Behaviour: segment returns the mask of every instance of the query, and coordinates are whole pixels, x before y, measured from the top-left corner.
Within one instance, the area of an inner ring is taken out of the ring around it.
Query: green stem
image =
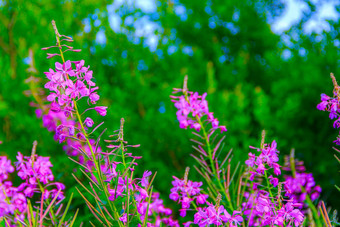
[[[267,185],[267,188],[270,194],[271,198],[271,199],[274,205],[275,200],[274,202],[274,197],[271,190],[270,185],[269,179],[268,178],[267,171],[264,171],[266,181]]]
[[[316,208],[313,203],[308,194],[303,186],[301,186],[301,188],[302,192],[306,194],[306,201],[308,205],[308,206],[312,211],[313,215],[315,218],[317,226],[323,226],[321,222],[320,221],[317,209]]]
[[[56,217],[54,213],[53,209],[50,209],[50,210],[52,217],[54,223],[56,221]],[[39,187],[41,192],[44,193],[45,190],[42,186],[40,182],[40,181],[37,180]],[[47,206],[48,205],[50,204],[50,200],[48,198],[46,201]]]
[[[100,183],[101,186],[104,192],[106,199],[108,202],[111,210],[113,211],[114,215],[118,222],[121,227],[121,224],[119,220],[119,216],[116,208],[111,202],[109,199],[109,193],[107,187],[106,187],[102,177],[101,168],[100,170],[99,161],[96,157],[91,144],[89,140],[85,129],[78,110],[77,104],[75,100],[73,100],[74,105],[75,109],[75,114],[76,112],[77,119],[80,125],[85,138],[87,144],[90,150],[92,157],[93,161],[95,164],[97,171],[97,173],[96,171],[97,176],[95,176]]]
[[[220,180],[221,179],[218,179],[217,171],[212,157],[212,151],[208,136],[204,126],[200,118],[196,115],[196,119],[199,124],[200,124],[203,134],[205,141],[207,146],[210,163],[213,173],[213,175],[217,182],[221,190],[225,196],[228,202],[228,204],[231,210],[234,210],[230,198],[226,192]],[[183,92],[185,96],[186,101],[189,103],[190,103],[188,98],[187,87]]]
[[[96,176],[95,176],[100,183],[104,191],[105,196],[108,202],[110,207],[113,212],[116,219],[120,226],[122,225],[119,220],[119,216],[116,208],[111,202],[109,199],[108,190],[104,183],[103,178],[102,180],[101,170],[98,162],[97,161],[96,157],[91,144],[89,140],[85,129],[79,113],[76,101],[73,98],[73,102],[77,119],[80,125],[85,138],[87,144],[91,152],[91,154],[97,170],[96,174],[98,175]],[[65,63],[65,59],[63,55],[62,47],[59,38],[60,34],[59,34],[55,24],[54,21],[52,23],[54,27],[56,35],[57,43],[63,63]],[[68,79],[68,75],[66,75],[67,77]]]
[[[219,178],[218,177],[217,171],[215,165],[214,166],[214,161],[212,157],[212,151],[208,136],[204,126],[201,120],[197,115],[196,118],[196,119],[200,125],[202,130],[205,141],[207,145],[208,152],[209,158],[211,165],[211,169],[212,167],[214,177],[218,183],[219,186],[221,190],[225,196],[229,204],[230,209],[233,210],[234,210],[229,196],[226,192],[226,191],[221,182]]]

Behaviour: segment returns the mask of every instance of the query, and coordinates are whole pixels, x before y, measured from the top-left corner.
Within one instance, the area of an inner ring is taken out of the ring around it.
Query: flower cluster
[[[83,124],[85,131],[93,127],[94,121],[88,116],[82,123],[75,121],[74,114],[78,112],[75,108],[76,102],[85,97],[88,97],[88,103],[95,104],[99,100],[99,96],[97,93],[98,88],[93,81],[93,72],[89,70],[89,66],[84,67],[84,60],[75,62],[67,61],[63,64],[56,62],[55,65],[55,70],[51,69],[45,73],[49,81],[45,84],[45,88],[47,88],[51,91],[47,98],[51,103],[42,105],[38,100],[39,105],[34,105],[37,106],[36,114],[38,118],[42,117],[43,126],[49,130],[55,132],[54,139],[61,143],[67,141],[63,148],[68,155],[78,157],[78,162],[81,164],[86,164],[87,168],[91,168],[92,162],[85,159],[86,155],[83,154],[91,155],[90,149],[100,153],[101,149],[98,145],[95,150],[94,140],[88,140],[91,142],[86,144],[81,124]],[[100,116],[105,116],[107,112],[107,107],[103,106],[94,106],[85,110],[85,112],[92,109],[96,111]],[[71,67],[74,65],[74,69]]]
[[[50,130],[55,132],[55,139],[61,142],[67,141],[64,149],[68,155],[74,156],[78,156],[80,164],[86,164],[85,171],[90,173],[95,182],[100,183],[94,174],[96,167],[94,163],[98,161],[103,179],[107,184],[107,189],[109,193],[108,199],[114,202],[119,198],[133,196],[136,203],[139,220],[143,224],[148,206],[148,217],[153,217],[154,221],[147,220],[148,226],[159,226],[160,222],[171,226],[179,226],[177,221],[173,220],[171,216],[172,211],[164,207],[163,202],[159,197],[158,193],[151,194],[151,202],[149,202],[148,186],[149,188],[148,178],[152,172],[146,171],[138,182],[126,175],[126,168],[134,172],[134,166],[138,164],[133,161],[129,164],[127,157],[135,160],[141,158],[128,153],[124,153],[125,149],[122,145],[126,143],[122,137],[123,133],[121,129],[117,135],[118,139],[113,141],[107,140],[107,142],[118,142],[118,145],[111,144],[106,147],[113,149],[109,152],[103,152],[100,146],[92,139],[86,138],[88,128],[93,127],[94,123],[92,119],[88,117],[82,122],[75,121],[74,116],[78,110],[74,108],[78,100],[83,97],[88,96],[89,101],[93,104],[100,99],[96,92],[91,94],[91,87],[95,85],[91,82],[92,75],[92,71],[88,71],[88,68],[83,67],[84,61],[76,62],[76,69],[72,70],[67,60],[62,66],[63,72],[60,71],[60,65],[56,63],[56,72],[57,76],[62,76],[65,86],[55,86],[55,81],[49,81],[45,87],[49,88],[57,87],[54,93],[50,94],[47,99],[52,102],[50,106],[51,107],[47,114],[43,116],[43,125]],[[76,86],[80,81],[88,84],[90,88],[87,91],[76,89],[71,90],[70,84]],[[88,109],[84,112],[93,109],[101,116],[106,116],[106,107],[100,106],[96,106]],[[129,222],[129,214],[124,212],[120,215],[119,220],[124,223]],[[126,163],[115,161],[116,152],[123,152],[119,155],[125,156]],[[67,94],[71,101],[63,103],[59,101],[66,96],[60,96],[59,90],[63,94]],[[85,157],[91,157],[91,149],[96,153],[96,160],[89,159],[85,162]],[[50,73],[45,73],[49,79],[54,78],[50,75],[55,72],[50,69]],[[66,81],[70,77],[76,78],[72,83]],[[85,134],[80,124],[84,124]],[[87,139],[91,145],[91,148],[86,142]],[[50,98],[55,96],[55,100]],[[154,225],[150,224],[152,222],[156,223]],[[126,148],[131,145],[125,145]],[[93,97],[97,97],[94,101]],[[93,91],[98,89],[96,87]]]
[[[185,91],[181,89],[176,89],[174,93],[180,92],[184,91],[184,95],[178,96],[171,96],[172,100],[175,106],[178,110],[176,114],[181,128],[185,128],[185,129],[189,126],[190,128],[194,128],[195,130],[200,131],[202,124],[202,120],[201,120],[203,116],[207,116],[207,120],[211,125],[214,130],[220,128],[221,132],[227,131],[226,126],[219,126],[219,122],[217,118],[214,118],[213,113],[209,112],[208,103],[206,99],[205,99],[207,94],[205,92],[201,97],[197,92]]]
[[[340,114],[339,116],[340,107],[339,98],[337,97],[333,97],[335,98],[330,97],[325,94],[321,94],[321,102],[317,105],[317,109],[321,110],[322,111],[328,111],[329,113],[329,118],[333,120],[334,119],[335,119],[333,125],[334,128],[340,128]],[[334,143],[337,143],[335,144],[340,145],[340,134],[335,141],[334,139]],[[337,94],[336,92],[335,95]]]
[[[252,193],[246,192],[245,195],[247,201],[242,204],[244,213],[247,217],[249,226],[272,226],[276,225],[281,226],[293,226],[292,224],[293,222],[296,227],[302,224],[304,220],[304,215],[299,208],[296,208],[301,206],[301,204],[292,202],[282,203],[282,204],[277,200],[271,197],[270,193],[264,190],[256,190]]]
[[[154,220],[152,225],[151,223],[147,226],[154,227],[158,227],[162,225],[162,223],[166,225],[167,226],[171,226],[178,227],[180,226],[177,220],[174,220],[172,216],[170,215],[172,214],[172,210],[168,208],[164,207],[163,200],[159,198],[159,193],[152,193],[150,204],[148,201],[141,199],[143,200],[136,200],[137,202],[137,210],[140,215],[142,223],[144,219],[146,212],[148,212],[147,215],[149,218],[154,217]],[[137,199],[139,199],[138,194],[137,195]],[[141,227],[140,223],[138,226]]]
[[[295,202],[303,203],[306,199],[306,195],[310,195],[311,200],[313,201],[319,198],[321,191],[322,191],[320,186],[316,185],[312,173],[296,173],[296,177],[288,176],[284,176],[286,180],[284,185],[286,192],[286,196],[292,197]],[[304,188],[305,192],[302,191],[302,188]]]
[[[69,60],[62,64],[58,62],[55,63],[55,71],[50,68],[49,72],[45,72],[46,76],[50,81],[45,84],[45,88],[50,90],[51,92],[47,97],[48,101],[52,102],[51,104],[52,110],[58,112],[62,110],[67,114],[74,112],[74,104],[73,100],[79,101],[82,98],[87,97],[92,104],[96,104],[100,97],[97,93],[98,87],[94,86],[97,85],[92,81],[93,75],[92,77],[93,71],[89,70],[89,66],[84,68],[84,60],[73,62],[69,61]],[[72,69],[72,63],[76,66]]]
[[[183,223],[185,227],[187,227],[193,224],[197,224],[201,227],[206,226],[215,225],[219,226],[224,224],[229,223],[229,226],[236,226],[240,225],[243,220],[240,214],[240,211],[234,211],[232,216],[230,215],[223,205],[218,205],[221,199],[221,195],[219,195],[217,204],[215,205],[207,201],[209,195],[201,193],[201,186],[204,184],[201,182],[194,182],[187,179],[189,170],[187,167],[185,174],[184,179],[180,179],[174,176],[173,175],[174,181],[172,181],[173,188],[170,189],[171,193],[169,196],[171,200],[177,201],[181,203],[180,216],[185,217],[189,209],[192,202],[197,212],[194,214],[194,220]],[[203,207],[199,207],[194,204],[194,200],[197,205],[206,205]]]
[[[338,85],[336,80],[333,74],[331,74],[331,78],[334,86],[333,94],[333,98],[325,94],[321,94],[321,102],[317,105],[317,109],[322,110],[320,111],[325,111],[329,112],[329,118],[333,120],[334,119],[335,119],[333,125],[334,128],[340,128],[340,86]],[[337,139],[333,141],[338,145],[340,145],[340,133],[337,138]]]
[[[30,157],[24,156],[18,151],[17,160],[15,164],[15,168],[11,165],[11,161],[4,156],[0,156],[0,217],[6,217],[14,223],[20,222],[24,220],[27,209],[27,200],[38,193],[42,193],[44,199],[53,198],[57,196],[57,200],[60,201],[64,198],[63,191],[66,187],[64,185],[58,182],[53,182],[54,178],[53,174],[51,170],[52,165],[48,157],[43,157],[35,155]],[[13,186],[12,182],[8,180],[9,174],[14,172],[16,169],[17,174],[24,182],[17,187]]]
[[[77,157],[77,161],[81,164],[85,164],[89,169],[92,165],[92,161],[85,160],[83,153],[86,153],[87,155],[91,155],[90,149],[88,144],[84,143],[84,141],[80,140],[82,137],[81,128],[80,124],[75,122],[75,120],[68,117],[62,111],[56,112],[49,109],[45,115],[41,109],[37,109],[36,114],[38,118],[42,118],[43,126],[49,131],[54,132],[54,140],[61,142],[67,141],[63,148],[67,155]],[[87,118],[87,124],[89,128],[93,126],[88,123],[88,121],[94,122],[88,118]],[[91,146],[94,146],[95,141],[92,138],[90,141]],[[98,145],[97,149],[100,153],[101,147]],[[50,105],[43,106],[48,109]],[[72,138],[73,136],[76,138],[81,138],[76,140]]]
[[[279,179],[268,173],[271,169],[277,177],[281,172],[281,168],[278,163],[279,159],[278,156],[279,152],[277,149],[277,144],[275,140],[269,145],[264,143],[264,132],[261,148],[249,147],[261,152],[258,156],[250,152],[249,154],[249,159],[244,162],[248,167],[249,178],[252,182],[251,190],[247,191],[244,195],[247,201],[242,204],[244,213],[247,217],[250,226],[265,226],[269,225],[271,226],[275,225],[282,226],[299,226],[304,220],[304,215],[300,209],[302,204],[295,200],[290,193],[286,192],[285,196],[287,197],[284,201],[281,195],[282,185],[285,185],[285,189],[290,186],[289,182],[279,182]],[[273,194],[277,191],[277,195]]]
[[[318,199],[322,190],[320,186],[316,184],[312,173],[305,173],[306,169],[302,161],[294,160],[295,176],[289,175],[288,174],[284,175],[285,181],[284,187],[286,192],[285,195],[289,197],[296,203],[304,205],[302,208],[306,208],[305,200],[308,195],[313,202]],[[283,169],[286,171],[292,171],[291,168],[290,160],[287,155],[285,158],[285,163]]]
[[[246,165],[252,169],[249,171],[250,175],[250,180],[253,181],[255,176],[262,176],[265,172],[266,170],[273,169],[275,175],[280,175],[281,173],[280,165],[277,163],[279,160],[278,155],[279,151],[276,149],[277,145],[276,141],[274,140],[270,146],[268,144],[264,144],[263,148],[259,148],[249,147],[251,148],[261,152],[258,156],[250,152],[248,155],[249,155],[249,159],[245,161]],[[274,177],[271,175],[270,177],[269,175],[270,183],[275,187],[276,187],[278,183],[278,179]]]
[[[8,179],[10,173],[14,172],[14,168],[11,164],[11,160],[8,160],[6,156],[0,156],[0,213],[0,217],[12,216],[16,216],[16,219],[21,220],[25,217],[23,213],[26,211],[27,204],[27,200],[23,192],[16,187],[14,187],[11,181],[4,181]]]
[[[89,67],[84,67],[84,60],[76,62],[67,61],[63,63],[55,62],[55,70],[51,69],[45,74],[50,81],[44,86],[52,92],[47,96],[47,100],[51,102],[50,107],[49,116],[45,118],[51,129],[56,132],[56,138],[61,142],[67,141],[67,145],[63,148],[71,155],[79,155],[80,163],[87,173],[91,175],[92,180],[103,190],[109,193],[102,193],[92,188],[98,202],[102,199],[101,196],[105,196],[110,208],[115,207],[113,211],[114,220],[126,224],[136,217],[130,217],[129,206],[133,205],[137,207],[130,208],[137,211],[138,222],[142,223],[146,223],[150,226],[159,226],[160,222],[172,226],[178,226],[178,223],[168,216],[173,212],[162,205],[163,201],[159,199],[156,193],[149,193],[150,186],[148,180],[151,174],[149,171],[144,172],[143,176],[140,180],[132,178],[134,169],[137,164],[135,160],[141,158],[126,152],[128,147],[132,147],[123,138],[123,118],[121,124],[121,128],[115,136],[119,137],[115,140],[106,140],[106,142],[112,142],[117,143],[106,146],[112,151],[103,151],[98,143],[100,137],[96,140],[89,137],[102,123],[97,126],[89,134],[89,128],[94,127],[94,122],[89,116],[82,120],[83,114],[80,113],[76,103],[83,98],[87,98],[88,105],[95,104],[99,100],[98,89],[93,81],[93,72],[89,70]],[[64,61],[63,53],[60,42],[60,37],[64,37],[58,33],[55,23],[53,24],[57,37],[57,45],[46,49],[55,47],[59,47],[60,54],[48,54],[49,57],[60,55]],[[83,112],[93,109],[101,116],[105,116],[107,107],[101,106],[90,107]],[[130,198],[128,203],[122,202],[121,198],[126,198]],[[67,119],[64,119],[58,114],[62,112]],[[71,38],[65,37],[68,41],[73,41]],[[103,220],[108,220],[102,215]],[[83,164],[86,158],[86,165]],[[123,212],[116,212],[121,209]],[[73,119],[75,115],[77,119]]]
[[[49,190],[45,187],[44,192],[45,199],[50,197],[54,198],[57,194],[59,200],[64,199],[63,191],[66,187],[61,183],[57,182],[53,182],[54,176],[51,170],[52,165],[48,157],[43,157],[35,155],[30,157],[24,156],[18,151],[17,160],[18,160],[15,164],[18,172],[18,176],[25,182],[20,185],[19,188],[22,188],[24,193],[26,197],[32,197],[35,192],[38,191],[40,192],[39,184],[45,185],[49,187],[54,186],[56,187]],[[59,189],[61,191],[58,193]]]
[[[207,204],[210,206],[202,208],[198,208],[198,212],[194,215],[194,222],[187,222],[185,226],[189,226],[190,223],[198,224],[199,227],[203,227],[212,225],[216,225],[219,226],[228,223],[230,227],[234,227],[239,226],[243,222],[243,218],[241,216],[239,211],[234,211],[232,215],[230,215],[227,211],[223,206],[224,205],[216,206],[212,205],[214,204]]]
[[[205,204],[208,197],[208,195],[199,193],[203,189],[199,188],[204,184],[201,182],[193,182],[190,180],[182,179],[178,179],[178,178],[174,176],[172,177],[176,180],[172,181],[173,188],[170,189],[171,193],[169,196],[171,200],[177,201],[181,204],[182,208],[180,210],[180,216],[185,217],[187,210],[191,208],[190,207],[191,202],[196,201],[197,205],[201,204]]]
[[[55,70],[51,69],[47,72],[45,72],[46,76],[50,81],[45,84],[45,88],[49,89],[52,92],[47,96],[47,100],[51,102],[51,110],[55,112],[63,112],[67,116],[73,115],[76,111],[76,102],[85,97],[88,97],[88,103],[95,104],[99,100],[99,96],[97,93],[98,88],[92,80],[93,78],[93,72],[89,70],[89,66],[84,68],[84,60],[75,62],[67,61],[63,64],[56,62],[55,65]],[[80,128],[72,124],[60,124],[57,133],[60,138],[58,139],[62,142],[66,136],[73,136]],[[107,107],[103,106],[96,106],[86,110],[94,109],[100,116],[105,116]],[[92,127],[94,122],[91,118],[87,117],[83,123],[88,127]],[[66,127],[68,133],[62,134]],[[72,68],[72,62],[75,66],[75,69]],[[46,118],[54,118],[52,116]]]
[[[109,153],[100,152],[104,157],[105,162],[103,164],[101,170],[105,179],[104,179],[107,184],[108,191],[110,195],[108,200],[120,202],[119,198],[124,198],[132,196],[136,206],[138,222],[142,223],[146,222],[151,227],[159,227],[162,223],[168,226],[179,226],[178,221],[173,219],[171,215],[173,211],[163,205],[163,200],[159,198],[159,193],[153,192],[152,194],[149,192],[151,184],[149,179],[152,175],[152,171],[144,171],[142,178],[135,178],[129,177],[125,174],[128,171],[134,172],[136,170],[132,167],[137,165],[137,163],[133,161],[142,157],[132,155],[132,153],[126,153],[126,147],[135,147],[138,145],[128,145],[126,141],[123,138],[123,118],[121,122],[121,127],[117,136],[118,140],[105,140],[110,143],[107,147],[112,149]],[[118,154],[120,150],[124,161],[123,162],[111,161],[112,157]],[[128,220],[129,214],[125,212],[121,215],[120,220],[125,224]],[[126,211],[123,205],[121,209]],[[117,145],[113,143],[114,141]]]

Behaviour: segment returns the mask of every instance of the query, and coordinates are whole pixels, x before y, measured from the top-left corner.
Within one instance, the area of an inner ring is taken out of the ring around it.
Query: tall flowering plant
[[[191,139],[194,143],[193,147],[197,154],[190,155],[199,163],[195,168],[205,181],[207,188],[203,187],[203,182],[193,182],[188,179],[188,169],[185,174],[184,179],[179,179],[174,176],[173,187],[169,198],[177,202],[182,206],[179,210],[181,216],[186,216],[188,212],[193,212],[193,221],[186,222],[185,226],[196,224],[200,226],[218,225],[216,226],[291,226],[312,225],[323,226],[314,203],[319,197],[321,188],[315,184],[312,174],[305,173],[305,169],[301,163],[292,158],[282,166],[279,163],[279,154],[276,141],[272,141],[269,145],[265,141],[264,130],[260,147],[249,146],[253,151],[248,153],[248,158],[243,165],[238,163],[231,174],[231,151],[224,153],[222,144],[225,138],[222,134],[227,131],[226,127],[221,125],[213,113],[209,111],[208,103],[206,99],[207,94],[200,95],[196,92],[189,91],[187,86],[188,76],[184,80],[184,85],[182,89],[174,89],[174,93],[181,95],[171,97],[177,110],[176,114],[180,128],[190,128],[195,139]],[[281,177],[283,170],[285,174]],[[295,166],[296,161],[299,165]]]
[[[330,77],[331,77],[333,84],[334,89],[333,90],[333,97],[327,95],[323,93],[321,95],[321,102],[317,105],[317,109],[322,110],[320,111],[325,111],[329,112],[329,118],[333,120],[334,120],[333,125],[334,128],[340,128],[340,87],[337,82],[335,76],[331,73]],[[340,145],[340,133],[334,141],[335,145]],[[340,164],[340,159],[339,157],[335,155],[335,157]],[[336,151],[340,153],[338,149],[334,148]],[[339,191],[340,191],[340,187],[337,187]]]
[[[85,64],[84,60],[74,61],[66,60],[63,54],[67,51],[80,52],[69,45],[62,44],[63,41],[70,42],[74,41],[69,37],[59,34],[54,20],[53,25],[56,36],[56,45],[42,49],[47,50],[54,48],[60,49],[58,53],[48,53],[48,58],[59,56],[63,62],[55,62],[55,67],[44,74],[48,80],[44,87],[50,91],[46,98],[47,104],[39,109],[39,116],[44,110],[43,123],[46,128],[55,133],[54,138],[61,143],[66,143],[64,148],[70,156],[78,156],[78,160],[71,159],[79,164],[83,174],[88,180],[88,185],[83,184],[74,174],[75,179],[89,196],[94,200],[95,204],[91,203],[86,195],[78,189],[89,209],[100,223],[107,226],[158,226],[162,223],[171,226],[178,226],[177,222],[171,217],[172,211],[164,206],[162,201],[151,185],[154,175],[149,171],[144,171],[141,178],[136,177],[137,160],[141,158],[127,150],[140,145],[129,145],[124,139],[124,119],[121,119],[121,128],[114,132],[111,138],[104,140],[108,143],[105,148],[99,145],[101,138],[106,129],[104,129],[96,139],[93,133],[102,126],[104,122],[97,124],[85,113],[89,111],[94,111],[101,116],[105,116],[107,112],[107,107],[97,105],[100,98],[97,92],[99,88],[94,81],[93,72]],[[79,105],[80,100],[86,100],[89,107],[81,111]]]
[[[329,118],[333,120],[334,120],[333,125],[334,128],[340,128],[340,86],[339,86],[335,77],[333,73],[330,74],[330,75],[333,85],[333,96],[329,96],[323,93],[321,95],[321,102],[317,105],[317,109],[322,111],[326,111],[329,112]],[[333,142],[337,145],[340,145],[340,133]],[[327,219],[327,213],[323,205],[323,210],[320,210]],[[340,157],[336,155],[334,155],[334,156],[339,163],[340,165]],[[332,148],[339,153],[340,153],[340,150],[337,148]],[[336,185],[335,186],[340,193],[340,187]]]

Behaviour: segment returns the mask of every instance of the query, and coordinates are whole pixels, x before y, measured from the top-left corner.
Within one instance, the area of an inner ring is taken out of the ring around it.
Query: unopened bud
[[[219,193],[216,199],[216,204],[215,208],[218,209],[220,205],[220,203],[222,199],[222,195]]]
[[[185,186],[187,184],[188,180],[188,176],[190,168],[188,167],[186,167],[184,177]]]

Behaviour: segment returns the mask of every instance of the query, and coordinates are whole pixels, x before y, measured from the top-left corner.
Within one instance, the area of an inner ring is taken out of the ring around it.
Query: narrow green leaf
[[[58,227],[62,227],[61,226],[65,217],[67,213],[73,197],[73,193],[72,193],[66,207],[62,217],[60,220]]]

